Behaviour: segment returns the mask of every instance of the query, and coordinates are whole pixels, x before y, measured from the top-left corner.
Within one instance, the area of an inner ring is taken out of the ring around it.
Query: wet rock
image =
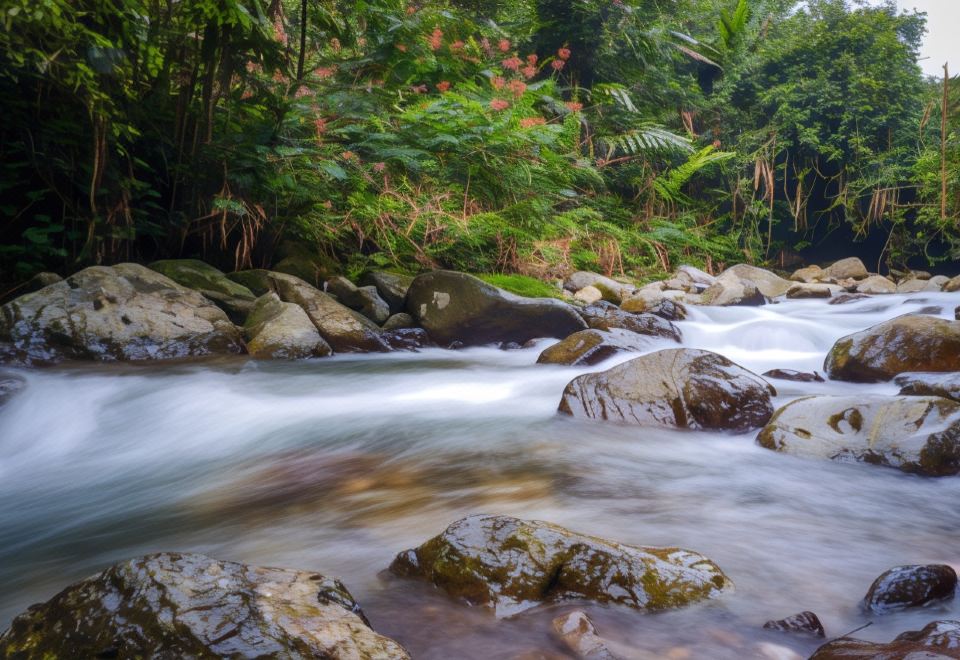
[[[421,328],[413,327],[411,328],[399,328],[390,330],[386,330],[381,334],[384,340],[393,350],[416,350],[434,345],[427,333]]]
[[[727,271],[720,275],[715,282],[703,292],[701,301],[703,305],[716,306],[754,306],[766,304],[767,300],[756,284]]]
[[[927,316],[904,315],[871,327],[865,330],[839,339],[833,346],[824,363],[824,370],[833,379],[857,382],[874,382],[890,380],[899,373],[911,371],[926,371],[935,372],[960,371],[960,323]]]
[[[780,620],[771,620],[766,622],[762,628],[788,632],[792,632],[809,633],[821,637],[825,637],[825,632],[822,624],[815,613],[808,611],[804,611]]]
[[[390,316],[382,326],[382,330],[387,331],[412,328],[416,327],[416,324],[412,316],[404,312],[400,312]]]
[[[928,280],[913,278],[904,281],[898,284],[896,289],[897,293],[937,292],[941,290],[942,280]]]
[[[577,291],[574,295],[575,299],[587,304],[591,304],[603,299],[603,294],[600,290],[593,286],[587,286]]]
[[[282,302],[275,293],[267,293],[257,299],[244,327],[244,333],[247,339],[247,349],[251,356],[262,359],[297,359],[326,356],[332,354],[332,349],[320,335],[313,323],[301,307],[295,304]]]
[[[263,269],[252,269],[250,270],[238,271],[226,274],[228,279],[245,287],[258,297],[275,289],[271,282],[271,271]]]
[[[817,372],[804,372],[788,369],[773,369],[762,374],[763,378],[768,378],[792,381],[797,382],[824,382],[824,378]]]
[[[252,566],[215,560],[198,554],[161,553],[128,560],[67,588],[44,604],[36,605],[17,617],[0,639],[0,658],[93,658],[308,657],[345,659],[364,658],[410,658],[399,644],[372,631],[353,597],[339,581],[309,572]]]
[[[946,284],[950,281],[950,278],[942,275],[938,275],[929,279],[929,286],[938,288],[931,290],[941,291]]]
[[[897,289],[896,285],[887,278],[880,275],[871,275],[858,283],[856,287],[856,292],[867,294],[888,294],[895,293]]]
[[[349,308],[358,312],[378,325],[382,325],[390,317],[390,309],[388,305],[379,295],[376,288],[372,286],[357,287],[345,277],[336,276],[327,280],[326,285],[328,292],[336,296],[339,302]]]
[[[824,270],[822,279],[829,279],[838,280],[850,278],[855,279],[862,279],[868,277],[868,272],[862,261],[856,257],[850,257],[835,262],[829,266]]]
[[[27,384],[26,379],[17,374],[8,372],[0,372],[0,407],[2,407],[20,391],[24,389]]]
[[[143,360],[244,353],[243,340],[223,311],[198,292],[182,286],[161,274],[138,264],[120,264],[112,267],[97,266],[84,269],[65,280],[18,298],[0,307],[0,343],[8,343],[13,360],[28,363],[56,362],[65,359],[98,360]]]
[[[942,290],[946,292],[953,292],[960,291],[960,275],[948,280],[943,286]]]
[[[587,287],[592,287],[599,291],[602,299],[619,305],[634,287],[629,286],[605,276],[595,273],[584,271],[578,271],[569,276],[564,283],[564,288],[575,293]]]
[[[198,291],[226,312],[234,324],[242,324],[252,309],[256,296],[246,287],[230,279],[221,271],[202,261],[193,259],[158,260],[148,265],[150,269],[165,275],[182,286]]]
[[[672,323],[661,316],[651,313],[634,313],[626,312],[607,302],[602,301],[579,310],[588,326],[593,329],[606,331],[620,329],[643,335],[666,338],[679,342],[681,338],[680,330]],[[679,313],[675,310],[676,303],[671,303],[675,308],[668,307],[659,310],[663,313]]]
[[[853,294],[841,294],[831,299],[828,303],[832,305],[844,304],[856,301],[870,298],[870,296],[862,293],[857,293]]]
[[[960,321],[960,306],[959,306],[955,308],[955,319],[959,321]]]
[[[541,364],[553,364],[574,366],[595,365],[621,353],[640,352],[651,348],[651,341],[649,337],[625,330],[613,329],[608,331],[589,329],[574,333],[558,343],[544,350],[539,356],[537,362]]]
[[[819,282],[823,275],[823,270],[820,266],[812,265],[811,266],[799,269],[792,274],[790,278],[791,281],[806,283],[812,283]]]
[[[950,399],[960,402],[960,373],[954,372],[950,373],[907,373],[899,375],[894,379],[894,383],[902,387],[899,394],[913,396],[936,396]]]
[[[530,339],[546,337],[563,338],[586,327],[586,323],[570,305],[551,298],[526,298],[509,293],[467,274],[450,271],[434,271],[418,276],[412,283],[407,296],[407,310],[437,343],[445,346],[458,341],[467,346],[507,342],[524,343]]]
[[[827,396],[810,396],[793,401],[778,410],[758,435],[757,442],[765,448],[802,457],[861,462],[898,468],[903,471],[929,476],[945,476],[960,473],[960,404],[938,397],[914,397],[857,395],[837,397]]]
[[[650,312],[665,303],[674,302],[674,299],[670,297],[670,293],[677,293],[685,299],[689,297],[679,292],[670,292],[653,288],[646,287],[632,293],[624,299],[620,306],[621,311],[632,313],[643,313]]]
[[[384,271],[372,271],[363,275],[360,281],[361,285],[375,287],[380,297],[388,304],[391,314],[396,314],[404,311],[407,291],[414,278],[413,276],[404,274]]]
[[[957,587],[957,574],[951,566],[939,564],[931,565],[909,565],[892,568],[878,577],[871,586],[864,599],[864,608],[874,613],[883,614],[908,608],[922,606],[931,602],[952,598]]]
[[[564,390],[559,408],[559,412],[574,416],[647,426],[674,428],[729,430],[743,432],[764,425],[773,412],[770,396],[776,393],[773,387],[754,374],[716,353],[694,349],[667,349],[639,357],[602,372],[582,375],[570,382]]]
[[[934,621],[919,631],[908,631],[896,637],[894,641],[887,643],[874,642],[845,637],[831,641],[816,650],[809,660],[848,660],[852,659],[895,660],[941,660],[951,658],[960,658],[960,621]]]
[[[303,243],[289,240],[281,243],[277,250],[276,256],[278,260],[272,267],[272,271],[296,277],[306,282],[311,286],[317,287],[328,278],[341,270],[339,264],[333,259],[326,255],[316,252]]]
[[[566,647],[577,657],[586,660],[613,660],[617,657],[608,649],[604,640],[600,637],[594,624],[583,611],[577,610],[567,614],[553,619],[552,624],[554,630]]]
[[[492,608],[499,615],[509,615],[543,602],[580,599],[625,605],[639,609],[652,610],[680,607],[719,595],[733,585],[713,562],[697,553],[677,548],[648,548],[625,545],[576,533],[545,522],[520,520],[512,517],[476,515],[452,523],[445,531],[417,548],[400,553],[389,567],[393,574],[425,578],[454,597],[461,598],[472,604]]]
[[[64,279],[58,274],[50,272],[40,272],[33,276],[23,287],[21,294],[34,292],[61,281]]]
[[[677,321],[684,320],[688,314],[687,308],[683,304],[678,301],[667,299],[662,299],[645,310],[649,313],[669,321]]]
[[[763,295],[769,298],[774,298],[785,294],[787,290],[791,287],[793,283],[768,270],[745,264],[739,264],[727,269],[724,273],[730,273],[743,280],[753,282]]]
[[[706,289],[716,281],[716,277],[704,271],[689,265],[681,265],[678,269],[674,276],[677,279],[686,284],[686,289],[692,291],[702,291]]]
[[[786,293],[786,297],[792,299],[829,298],[841,290],[837,285],[821,284],[795,284],[789,288]]]

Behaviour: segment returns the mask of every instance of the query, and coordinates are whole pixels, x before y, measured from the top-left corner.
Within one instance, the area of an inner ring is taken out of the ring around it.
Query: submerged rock
[[[27,384],[26,379],[16,373],[0,372],[0,408],[20,391],[24,389]]]
[[[540,521],[527,521],[505,516],[476,515],[454,522],[442,533],[417,548],[400,553],[389,568],[396,575],[423,577],[451,595],[476,605],[492,608],[499,615],[513,614],[543,602],[578,599],[621,604],[640,609],[655,610],[678,607],[718,596],[733,584],[713,562],[697,553],[677,548],[650,548],[625,545],[572,532],[561,527]]]
[[[581,314],[589,327],[598,330],[609,330],[620,329],[643,335],[666,338],[679,342],[681,338],[681,334],[678,328],[668,320],[654,313],[634,313],[623,311],[605,300],[579,310]],[[671,301],[664,301],[661,305],[669,302],[674,305]]]
[[[17,617],[0,639],[0,658],[99,658],[312,657],[337,659],[374,658],[390,659],[410,657],[399,644],[372,631],[354,599],[341,582],[315,573],[260,567],[216,560],[197,554],[160,553],[125,561],[67,588],[44,604],[36,605]]]
[[[539,356],[537,362],[541,364],[554,364],[574,366],[597,364],[618,354],[628,352],[639,352],[649,349],[651,345],[650,338],[633,332],[617,329],[606,331],[590,329],[574,333],[558,343],[544,350]]]
[[[960,402],[960,373],[951,372],[949,373],[907,373],[901,374],[894,378],[894,383],[902,387],[899,394],[913,396],[938,396]]]
[[[718,354],[698,349],[667,349],[639,357],[602,372],[582,375],[570,382],[564,390],[559,408],[560,412],[574,416],[648,426],[676,428],[746,431],[764,425],[774,412],[770,397],[776,393],[773,387],[758,376]]]
[[[809,633],[821,637],[825,637],[825,632],[821,622],[815,613],[808,611],[804,611],[780,620],[775,620],[767,621],[762,628],[788,632],[792,632]]]
[[[161,274],[138,264],[120,264],[112,267],[96,266],[84,269],[65,280],[18,298],[0,307],[0,342],[10,345],[6,351],[14,360],[30,363],[54,362],[66,359],[97,360],[143,360],[244,353],[244,345],[239,333],[223,311],[198,292],[182,286]]]
[[[861,293],[854,293],[852,294],[841,294],[832,298],[827,303],[831,305],[836,305],[845,304],[859,300],[869,299],[871,296]]]
[[[577,610],[565,615],[554,618],[552,622],[553,629],[563,643],[576,657],[586,660],[615,660],[616,656],[607,647],[606,643],[599,635],[595,626],[588,616],[583,611]]]
[[[832,641],[818,648],[809,660],[848,660],[852,659],[895,660],[942,660],[950,658],[960,658],[960,621],[933,621],[919,631],[904,632],[888,643],[875,642],[844,637]]]
[[[874,613],[883,614],[908,608],[922,606],[934,601],[952,598],[957,587],[957,574],[951,566],[938,564],[932,565],[915,565],[899,566],[886,571],[873,582],[864,599],[864,608]]]
[[[763,373],[762,377],[798,382],[825,382],[823,377],[818,372],[802,372],[790,369],[773,369]]]
[[[221,271],[202,261],[194,259],[174,259],[157,261],[149,264],[149,268],[166,276],[183,286],[198,291],[211,300],[227,313],[234,323],[242,324],[253,307],[256,296],[246,287],[230,279]]]
[[[825,360],[824,369],[832,379],[858,382],[888,381],[899,373],[918,371],[939,372],[960,371],[960,323],[929,316],[904,315],[879,324],[837,340]]]
[[[407,310],[428,333],[432,339],[444,346],[458,341],[467,346],[507,342],[524,343],[532,339],[547,337],[563,338],[586,327],[585,322],[570,305],[551,298],[526,298],[509,293],[468,274],[451,271],[435,271],[418,276],[411,285],[407,297]]]
[[[908,472],[931,476],[945,476],[960,473],[960,404],[938,397],[915,397],[858,395],[854,396],[812,396],[798,399],[780,408],[758,435],[757,442],[766,448],[803,457],[862,462],[893,467]]]
[[[244,332],[248,341],[247,347],[250,355],[257,358],[276,359],[296,359],[326,356],[332,354],[332,349],[320,335],[313,323],[301,307],[295,304],[282,302],[276,294],[268,293],[258,298],[244,326]]]

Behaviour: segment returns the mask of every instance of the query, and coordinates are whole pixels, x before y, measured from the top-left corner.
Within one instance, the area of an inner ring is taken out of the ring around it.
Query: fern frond
[[[672,132],[665,128],[654,124],[648,124],[617,135],[605,137],[601,140],[606,147],[606,158],[609,159],[618,153],[626,155],[657,155],[672,152],[692,152],[692,146],[689,139]]]
[[[699,151],[690,155],[686,161],[680,165],[670,169],[659,176],[653,181],[653,186],[658,195],[665,201],[672,202],[682,201],[684,197],[682,189],[692,177],[705,168],[712,164],[725,161],[736,155],[731,152],[716,151],[715,147],[711,145]]]

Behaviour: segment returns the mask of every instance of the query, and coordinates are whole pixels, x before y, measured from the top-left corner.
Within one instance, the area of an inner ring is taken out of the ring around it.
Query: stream
[[[604,369],[630,355],[587,369],[535,364],[544,343],[514,352],[488,348],[350,356],[286,363],[239,359],[147,365],[76,365],[17,372],[28,382],[0,411],[0,630],[20,611],[118,560],[155,551],[194,551],[222,559],[316,571],[343,579],[379,633],[395,638],[419,659],[508,659],[529,651],[564,653],[551,633],[549,620],[572,606],[550,604],[505,620],[453,601],[428,585],[384,573],[395,553],[419,544],[464,515],[483,512],[538,519],[624,543],[686,547],[712,558],[737,585],[731,594],[683,610],[646,614],[624,608],[578,604],[624,658],[771,658],[789,649],[806,657],[822,640],[760,629],[764,621],[812,609],[833,638],[872,621],[857,637],[886,641],[935,619],[960,619],[960,600],[884,617],[867,617],[858,605],[874,578],[892,566],[908,563],[948,563],[960,570],[960,477],[923,478],[876,466],[801,459],[761,449],[749,435],[674,431],[573,420],[555,414],[564,385],[577,374]],[[691,308],[688,320],[679,323],[686,346],[719,352],[758,374],[773,368],[822,371],[823,358],[837,338],[905,313],[922,311],[953,319],[958,294],[885,295],[834,306],[822,300],[786,301],[761,307]],[[806,394],[896,394],[895,384],[797,383],[777,380],[776,407]],[[659,339],[650,350],[676,345]]]

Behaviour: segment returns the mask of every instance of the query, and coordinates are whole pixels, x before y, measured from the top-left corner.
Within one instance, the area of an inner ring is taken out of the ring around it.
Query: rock
[[[0,639],[0,658],[67,658],[172,658],[229,657],[233,658],[304,657],[346,659],[363,658],[410,658],[399,644],[372,631],[354,599],[341,582],[313,573],[219,561],[197,554],[160,553],[126,561],[70,586],[44,604],[35,605],[16,618]]]
[[[849,396],[811,396],[798,399],[779,409],[758,435],[757,442],[765,448],[807,458],[824,458],[846,462],[855,461],[898,468],[903,471],[929,476],[944,476],[960,473],[960,404],[940,397],[912,397],[865,395]]]
[[[302,242],[287,240],[278,247],[276,256],[278,260],[272,267],[272,271],[293,276],[303,280],[312,286],[317,287],[329,277],[340,271],[339,264],[333,259],[326,255],[316,252]]]
[[[391,349],[382,336],[379,328],[373,321],[341,304],[325,293],[311,286],[299,278],[281,273],[269,272],[268,280],[271,287],[283,302],[295,303],[305,311],[325,341],[337,352],[385,352]]]
[[[539,355],[537,363],[575,366],[594,365],[604,361],[618,354],[628,352],[641,352],[650,348],[651,342],[649,338],[627,330],[613,329],[608,331],[589,329],[574,333],[558,343],[546,349]]]
[[[400,312],[392,315],[386,320],[382,326],[382,331],[388,331],[412,328],[417,327],[412,316],[404,312]]]
[[[263,269],[253,269],[251,270],[239,271],[227,274],[226,277],[230,280],[239,284],[247,288],[257,297],[274,290],[270,277],[271,271]]]
[[[23,293],[28,293],[33,292],[64,280],[61,276],[55,273],[49,272],[39,272],[24,284]]]
[[[915,565],[899,566],[886,571],[873,582],[864,599],[864,608],[876,614],[883,614],[908,608],[922,606],[934,601],[953,598],[957,584],[957,574],[951,566],[940,564],[932,565]]]
[[[954,309],[955,314],[955,319],[959,321],[960,321],[960,306],[959,306]]]
[[[770,396],[776,394],[774,388],[759,377],[716,353],[694,349],[666,349],[636,358],[603,372],[581,375],[566,385],[558,411],[569,415],[638,425],[677,428],[730,430],[742,432],[764,425],[773,413]]]
[[[910,280],[911,279],[929,280],[932,278],[932,274],[929,271],[911,270],[908,275]]]
[[[648,548],[625,545],[572,532],[561,527],[540,521],[527,521],[505,516],[474,515],[453,523],[442,533],[417,548],[400,553],[389,568],[396,575],[423,577],[452,596],[475,605],[492,608],[499,615],[510,615],[544,602],[578,599],[625,605],[639,609],[654,610],[679,607],[717,596],[733,585],[713,562],[697,553],[677,548]]]
[[[828,304],[832,305],[845,304],[859,300],[867,299],[871,296],[860,293],[856,293],[854,294],[841,294],[828,301]]]
[[[762,374],[763,378],[768,378],[799,382],[824,382],[823,376],[816,372],[804,372],[788,369],[773,369]]]
[[[578,271],[569,276],[564,283],[564,288],[571,291],[576,292],[588,287],[593,287],[599,291],[603,299],[618,305],[632,288],[613,279],[599,274],[585,271]]]
[[[382,337],[389,347],[395,350],[406,350],[415,351],[422,348],[434,345],[425,330],[421,328],[414,327],[412,328],[399,328],[383,331]]]
[[[810,283],[819,282],[823,275],[823,270],[820,266],[814,265],[796,270],[791,276],[789,280],[804,283]]]
[[[862,279],[868,277],[868,272],[862,261],[856,257],[850,257],[835,262],[823,270],[823,279],[829,279],[838,280],[850,278],[855,279]]]
[[[731,273],[740,279],[749,281],[754,283],[761,293],[768,298],[774,298],[785,294],[792,285],[790,281],[783,278],[770,271],[760,268],[745,264],[739,264],[727,269],[724,273]]]
[[[934,621],[919,631],[908,631],[896,637],[894,641],[887,643],[874,642],[845,637],[833,640],[818,648],[808,660],[847,660],[851,659],[896,660],[943,660],[951,658],[960,658],[960,621]]]
[[[327,280],[327,291],[336,296],[340,303],[358,312],[378,325],[382,325],[390,317],[390,309],[388,305],[379,295],[376,288],[372,286],[357,287],[347,279],[341,276],[336,276]]]
[[[25,388],[27,384],[26,379],[19,375],[14,373],[4,372],[0,372],[0,407],[6,404],[18,392]]]
[[[960,291],[960,275],[948,280],[943,286],[942,290],[946,292],[953,292]]]
[[[660,316],[649,313],[634,313],[626,312],[605,301],[601,301],[580,310],[580,312],[589,327],[598,330],[606,330],[620,329],[643,335],[666,338],[679,342],[682,338],[679,329],[669,321]]]
[[[243,342],[237,330],[224,313],[201,294],[178,284],[161,274],[137,264],[121,264],[111,267],[97,266],[84,269],[65,280],[13,300],[0,308],[0,343],[8,342],[13,359],[27,363],[46,363],[69,359],[116,360],[141,360],[244,353]]]
[[[870,294],[886,294],[895,293],[897,289],[896,285],[888,279],[880,275],[871,275],[858,283],[855,290],[859,293]]]
[[[413,276],[399,273],[380,271],[372,271],[363,275],[359,283],[365,286],[374,286],[382,299],[389,305],[391,314],[396,314],[404,311],[407,291],[414,278]]]
[[[221,271],[202,261],[193,259],[178,259],[152,262],[148,267],[168,277],[182,286],[198,291],[226,312],[232,321],[237,324],[242,324],[252,309],[256,296],[246,287],[230,279]]]
[[[672,301],[665,291],[651,288],[645,288],[632,293],[623,300],[620,306],[621,311],[632,313],[645,313],[664,302],[668,301]]]
[[[937,287],[931,290],[939,291],[943,290],[943,288],[951,279],[947,277],[942,275],[937,275],[929,279],[929,287]]]
[[[943,280],[937,279],[932,279],[926,280],[913,278],[904,281],[897,285],[896,289],[896,293],[936,292],[940,291],[943,284]]]
[[[603,299],[603,294],[600,290],[593,286],[587,286],[577,291],[574,295],[574,299],[578,300],[587,304],[591,304]]]
[[[792,299],[829,298],[842,289],[834,285],[824,284],[796,284],[791,286],[786,293],[786,297]]]
[[[937,396],[960,402],[960,373],[952,372],[950,373],[906,373],[898,375],[894,380],[895,384],[901,386],[900,395],[919,396]]]
[[[887,381],[900,373],[911,371],[924,371],[935,372],[960,371],[960,322],[926,316],[904,315],[879,324],[857,333],[843,337],[834,344],[824,363],[824,369],[830,378],[856,382],[872,382]]]
[[[646,309],[647,312],[654,315],[669,321],[677,321],[684,320],[688,314],[686,307],[681,303],[677,301],[668,299],[662,299]]]
[[[809,611],[805,611],[779,620],[775,620],[767,621],[762,628],[788,632],[794,632],[809,633],[821,637],[825,637],[825,632],[822,624],[815,613]]]
[[[553,628],[565,646],[577,657],[586,660],[613,660],[617,657],[608,649],[604,641],[599,635],[594,624],[583,611],[577,610],[566,615],[554,618],[552,622]]]
[[[407,310],[433,340],[443,345],[459,342],[466,346],[508,342],[524,343],[535,338],[549,337],[562,338],[586,327],[586,323],[570,305],[552,298],[526,298],[509,293],[464,273],[440,270],[424,274],[414,279],[407,296]]]
[[[690,265],[681,265],[675,274],[675,278],[687,284],[686,289],[693,291],[702,291],[709,287],[716,281],[716,277]]]
[[[326,356],[332,354],[332,349],[320,335],[316,327],[301,307],[295,304],[282,302],[275,293],[267,293],[256,300],[254,307],[244,326],[244,333],[248,341],[247,348],[251,356],[263,359],[296,359]]]
[[[752,306],[763,305],[768,301],[756,284],[751,281],[743,279],[731,272],[726,271],[717,278],[716,282],[704,291],[702,295],[702,301],[703,305],[720,306],[731,306],[735,305]]]

